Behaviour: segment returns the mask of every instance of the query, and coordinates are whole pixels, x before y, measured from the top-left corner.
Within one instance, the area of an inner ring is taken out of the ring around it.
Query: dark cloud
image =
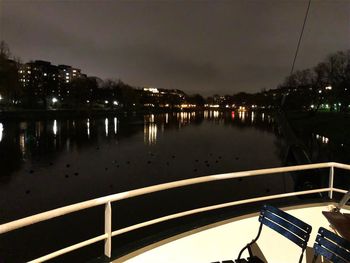
[[[257,91],[263,88],[274,88],[288,74],[306,7],[308,1],[302,0],[209,1],[43,1],[29,1],[3,0],[0,4],[2,8],[0,20],[1,37],[9,43],[13,53],[26,61],[32,59],[42,59],[51,61],[56,64],[63,63],[79,67],[88,74],[100,76],[104,78],[120,78],[133,85],[146,85],[163,88],[180,88],[191,94],[197,92],[207,95],[215,93],[230,94],[240,91]],[[328,53],[349,48],[349,1],[312,1],[309,18],[296,67],[300,68],[309,67],[322,60]]]

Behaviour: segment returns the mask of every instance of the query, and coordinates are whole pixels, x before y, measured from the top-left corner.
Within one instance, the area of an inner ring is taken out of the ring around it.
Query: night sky
[[[9,45],[13,54],[21,58],[23,62],[36,59],[47,60],[55,64],[66,64],[81,68],[84,73],[103,78],[119,78],[132,85],[151,86],[158,88],[179,88],[190,94],[199,93],[204,95],[219,94],[232,94],[240,91],[253,92],[276,87],[289,72],[307,5],[307,0],[299,1],[262,1],[248,1],[106,1],[32,1],[0,0],[1,10],[1,36]],[[319,1],[313,0],[298,59],[296,63],[296,69],[313,66],[331,52],[349,49],[350,1]]]

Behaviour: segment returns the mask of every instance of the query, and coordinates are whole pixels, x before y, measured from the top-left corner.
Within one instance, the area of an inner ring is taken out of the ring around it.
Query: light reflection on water
[[[88,117],[86,125],[87,127],[87,133],[89,139],[90,137],[90,121]]]
[[[221,112],[217,110],[206,110],[202,112],[179,112],[159,114],[149,114],[143,116],[143,123],[144,145],[151,145],[157,143],[159,129],[163,133],[167,130],[169,125],[177,123],[177,128],[180,129],[188,125],[192,125],[192,122],[217,120],[221,121],[229,118],[230,121],[237,124],[246,122],[250,114],[249,122],[244,125],[252,125],[256,122],[258,116],[260,122],[265,122],[266,113],[262,113],[258,115],[254,112],[238,112],[238,119],[236,119],[235,112]],[[35,138],[35,140],[38,144],[41,137],[47,137],[50,133],[45,127],[46,125],[46,121],[36,121],[32,124],[34,125],[33,134],[31,134],[31,124],[28,122],[19,122],[19,129],[24,132],[18,135],[18,140],[21,151],[24,155],[27,142],[25,133],[29,132],[29,139]],[[56,120],[52,120],[51,133],[54,136],[53,143],[56,144],[60,141],[63,130],[65,134],[67,136],[75,131],[81,134],[80,125],[83,120]],[[91,118],[87,118],[82,125],[85,126],[84,133],[87,139],[92,139],[92,129],[99,137],[98,119],[91,121]],[[108,138],[111,134],[109,129],[113,127],[114,136],[119,134],[120,130],[119,123],[120,121],[118,117],[113,117],[113,126],[109,127],[109,118],[104,118],[104,136]],[[4,137],[4,127],[3,123],[0,123],[0,142],[2,142]],[[267,120],[269,124],[273,121],[270,115],[267,115]],[[11,133],[11,137],[15,136]]]
[[[199,126],[206,122],[216,125],[231,125],[240,128],[249,127],[253,125],[258,127],[263,130],[271,130],[270,123],[273,121],[269,114],[252,112],[235,112],[233,111],[221,112],[217,110],[208,110],[201,112],[178,112],[159,114],[148,114],[141,116],[132,115],[129,120],[124,116],[117,116],[102,118],[70,119],[41,120],[4,123],[0,123],[0,151],[6,152],[10,159],[12,158],[8,152],[1,147],[4,143],[12,149],[18,149],[18,153],[22,156],[18,160],[30,160],[34,156],[39,156],[44,155],[48,152],[56,152],[62,154],[70,152],[73,150],[95,144],[100,144],[109,143],[110,139],[121,140],[142,133],[143,143],[146,146],[156,145],[160,137],[165,137],[168,131],[186,129],[191,126]],[[6,130],[6,138],[4,135]]]
[[[243,123],[245,120],[246,114],[247,113],[243,111],[239,111],[239,118]]]
[[[156,143],[157,141],[157,124],[153,123],[150,123],[146,124],[145,122],[144,129],[144,143],[147,145],[151,145]]]
[[[105,134],[107,138],[108,136],[108,127],[109,129],[108,124],[108,118],[106,118],[105,121]]]
[[[116,117],[114,119],[114,132],[115,136],[117,133],[117,129],[118,121]]]
[[[53,134],[56,135],[57,135],[57,120],[54,120],[53,125]]]
[[[3,129],[4,131],[3,125],[4,124],[0,123],[0,143],[2,141],[3,135]]]

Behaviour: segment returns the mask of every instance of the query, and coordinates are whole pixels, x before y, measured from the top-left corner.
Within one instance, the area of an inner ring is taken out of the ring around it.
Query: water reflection
[[[147,123],[153,123],[155,120],[155,115],[153,114],[149,114],[151,115],[145,115],[144,118],[144,122]]]
[[[108,136],[108,118],[106,118],[105,121],[105,134],[107,138]]]
[[[35,121],[35,134],[36,138],[40,138],[43,130],[43,127],[41,122],[37,121],[36,123]]]
[[[3,125],[4,124],[0,123],[0,143],[2,140],[3,136],[3,132],[4,128],[3,130]]]
[[[52,128],[54,136],[55,135],[57,135],[57,120],[54,120],[53,124],[53,128]]]
[[[87,133],[89,139],[90,137],[90,121],[88,117],[86,125],[87,127]]]
[[[116,117],[114,119],[114,132],[115,136],[117,133],[117,129],[118,121]]]
[[[84,151],[84,148],[93,145],[108,143],[113,139],[118,140],[123,140],[132,136],[143,135],[143,142],[146,146],[156,144],[159,139],[160,134],[165,134],[170,130],[188,129],[186,127],[202,125],[203,122],[211,122],[215,125],[235,126],[239,129],[249,128],[253,125],[260,130],[267,130],[274,132],[271,125],[272,119],[267,113],[256,113],[227,111],[223,112],[216,110],[207,110],[200,112],[179,112],[159,114],[150,114],[139,116],[115,116],[112,118],[103,118],[63,119],[26,121],[18,122],[13,121],[4,123],[0,123],[0,153],[4,153],[9,158],[16,162],[44,156],[48,153],[64,154],[73,150]],[[327,143],[329,139],[320,137],[321,142]],[[4,127],[6,127],[6,136],[4,136]],[[111,138],[112,130],[115,137]],[[12,152],[7,149],[13,149]],[[20,164],[12,166],[15,167]]]
[[[155,144],[157,140],[157,125],[154,123],[145,123],[144,126],[144,143],[147,145]]]
[[[20,134],[19,142],[20,148],[22,155],[23,158],[26,154],[26,145],[25,134],[23,133]]]
[[[243,123],[245,120],[245,118],[246,112],[242,111],[239,111],[239,118]]]
[[[329,138],[328,138],[324,136],[322,136],[318,134],[315,135],[315,136],[317,140],[321,141],[323,144],[327,144],[329,142]]]

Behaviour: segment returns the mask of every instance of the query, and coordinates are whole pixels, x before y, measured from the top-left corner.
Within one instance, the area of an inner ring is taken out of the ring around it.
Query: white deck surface
[[[119,259],[113,262],[142,263],[200,263],[208,263],[223,260],[232,260],[236,258],[241,248],[249,242],[256,236],[259,225],[257,214],[251,214],[246,216],[232,219],[185,233],[144,248]],[[267,260],[271,262],[281,263],[298,262],[301,249],[296,245],[276,232],[264,226],[258,244]],[[312,231],[308,246],[312,248],[319,227],[329,228],[328,222],[321,212],[327,210],[327,205],[319,205],[288,208],[283,210],[312,225]],[[304,256],[304,263],[306,261]],[[350,212],[349,210],[344,212]]]

